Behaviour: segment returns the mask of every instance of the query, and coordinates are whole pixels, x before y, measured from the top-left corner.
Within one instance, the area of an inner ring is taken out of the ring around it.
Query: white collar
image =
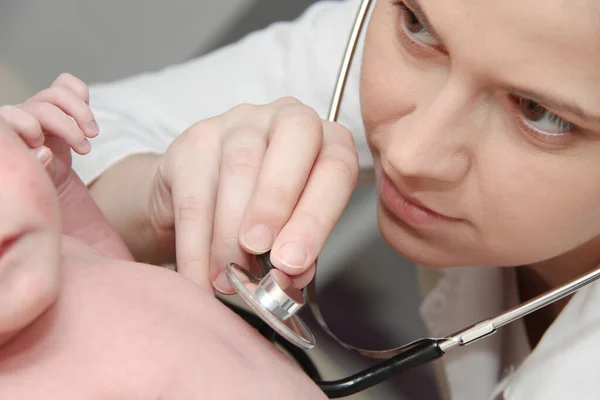
[[[577,293],[546,332],[534,350],[530,349],[523,321],[518,321],[500,329],[495,335],[468,346],[451,350],[442,359],[442,387],[446,389],[447,397],[460,400],[492,399],[501,394],[505,400],[573,400],[600,399],[600,283],[595,283]],[[482,319],[495,315],[516,304],[518,300],[514,268],[484,268],[466,267],[432,271],[423,269],[422,280],[429,289],[422,304],[421,313],[431,336],[442,337]]]
[[[559,316],[545,333],[540,342],[531,354],[507,381],[504,396],[506,400],[555,400],[572,399],[583,400],[600,398],[600,285],[595,283],[575,294]]]
[[[496,315],[517,304],[516,277],[512,268],[491,268],[461,267],[436,270],[421,268],[421,281],[426,293],[421,308],[421,313],[429,333],[433,337],[443,337],[486,318]],[[528,355],[530,350],[523,322],[519,321],[501,329],[494,335],[472,344],[450,350],[442,359],[438,374],[440,385],[448,398],[464,400],[487,399],[502,378]]]

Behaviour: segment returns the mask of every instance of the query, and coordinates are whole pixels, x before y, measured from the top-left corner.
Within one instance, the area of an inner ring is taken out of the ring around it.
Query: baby
[[[0,399],[144,399],[321,399],[325,397],[297,366],[215,298],[214,293],[206,291],[172,271],[134,262],[126,247],[108,224],[71,167],[70,149],[82,155],[90,151],[89,139],[99,133],[88,105],[87,85],[70,75],[61,75],[52,86],[21,105],[0,108],[0,213],[3,221],[0,236]]]

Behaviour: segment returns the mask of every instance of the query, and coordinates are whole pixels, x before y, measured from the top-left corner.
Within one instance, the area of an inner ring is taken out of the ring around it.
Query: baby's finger
[[[35,102],[31,103],[25,103],[19,106],[23,110],[34,116],[39,122],[44,132],[55,136],[65,140],[72,149],[79,154],[83,155],[88,153],[91,149],[91,145],[80,128],[71,118],[58,108],[50,103],[42,103]]]
[[[99,129],[98,125],[92,112],[87,103],[78,96],[74,91],[67,87],[63,86],[55,86],[48,89],[42,90],[25,103],[38,103],[45,102],[53,105],[57,107],[67,115],[74,119],[86,137],[94,137],[98,135]]]
[[[87,104],[89,104],[89,88],[83,81],[76,77],[68,73],[63,73],[54,81],[51,87],[64,87],[69,89],[78,96],[81,100]]]
[[[27,145],[33,148],[41,146],[44,142],[44,136],[40,124],[35,117],[20,109],[14,106],[2,106],[0,109],[0,117],[3,118],[16,133],[20,135]]]
[[[41,146],[33,150],[35,156],[41,164],[45,167],[50,164],[53,158],[53,154],[52,152],[48,147],[44,146]]]

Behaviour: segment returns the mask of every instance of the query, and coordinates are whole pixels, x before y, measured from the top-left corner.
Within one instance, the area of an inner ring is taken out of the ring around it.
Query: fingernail
[[[213,283],[213,287],[219,292],[226,295],[234,294],[236,290],[233,290],[232,286],[227,277],[225,272],[220,272],[217,277]]]
[[[80,151],[86,153],[90,151],[91,149],[91,144],[87,138],[85,138],[81,141],[80,146]]]
[[[98,135],[99,133],[99,127],[96,121],[92,121],[88,123],[87,122],[85,129],[87,133],[87,136],[92,137],[94,137]]]
[[[35,150],[34,153],[39,162],[43,165],[45,165],[50,162],[52,158],[52,154],[51,150],[44,146]]]
[[[280,261],[285,265],[292,268],[304,268],[307,258],[307,253],[305,248],[302,244],[295,242],[288,242],[282,246],[276,254]]]
[[[242,239],[243,245],[249,250],[258,254],[263,253],[269,250],[272,244],[273,240],[273,235],[271,229],[266,225],[262,224],[258,224],[249,228],[243,236]]]

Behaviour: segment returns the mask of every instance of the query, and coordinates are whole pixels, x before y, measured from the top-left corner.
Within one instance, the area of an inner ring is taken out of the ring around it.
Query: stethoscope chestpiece
[[[286,274],[276,269],[271,269],[260,279],[235,263],[228,263],[225,268],[226,275],[240,296],[253,311],[276,332],[291,343],[305,350],[312,349],[315,345],[315,339],[313,335],[304,323],[296,314],[305,304],[305,300],[301,290],[293,286],[292,281]]]
[[[291,279],[282,272],[276,269],[272,269],[258,284],[255,294],[260,304],[280,319],[286,320],[294,316],[306,303],[301,291],[293,287]]]

